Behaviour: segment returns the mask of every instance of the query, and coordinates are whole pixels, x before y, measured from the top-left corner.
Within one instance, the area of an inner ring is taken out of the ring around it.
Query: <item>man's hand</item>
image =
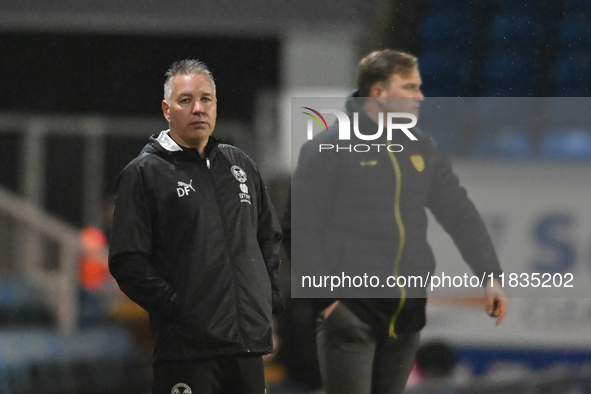
[[[322,313],[325,320],[332,312],[336,307],[338,305],[339,301],[336,301],[330,305],[323,310]]]
[[[485,291],[486,297],[486,304],[485,309],[488,314],[492,317],[496,317],[496,325],[498,326],[503,320],[506,314],[507,306],[508,303],[505,297],[503,290],[498,280],[495,279],[491,281],[489,280],[487,283]]]

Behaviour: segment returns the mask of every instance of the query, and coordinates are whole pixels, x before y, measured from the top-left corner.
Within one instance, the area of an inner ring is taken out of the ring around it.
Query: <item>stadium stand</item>
[[[591,91],[591,3],[584,0],[570,0],[562,2],[553,0],[530,0],[517,2],[508,0],[459,1],[448,3],[436,0],[425,0],[423,19],[418,33],[421,38],[419,56],[424,82],[425,96],[438,97],[474,96],[479,97],[537,97],[546,96],[569,97],[587,97]],[[571,151],[577,160],[585,158],[583,146],[578,153],[571,150],[563,151],[560,155],[549,148],[549,144],[558,143],[564,147],[577,143],[584,144],[583,134],[557,136],[546,131],[546,126],[524,128],[518,125],[508,130],[478,130],[473,133],[463,133],[462,137],[471,141],[457,143],[452,153],[481,155],[520,159],[526,158],[567,157]]]

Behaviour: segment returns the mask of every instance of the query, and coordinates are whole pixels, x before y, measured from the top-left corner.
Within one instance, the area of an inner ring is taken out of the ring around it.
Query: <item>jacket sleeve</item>
[[[171,284],[165,280],[151,262],[152,250],[152,225],[155,214],[155,200],[146,190],[141,174],[136,166],[128,166],[119,176],[117,182],[117,190],[109,254],[109,269],[121,289],[128,297],[150,313],[158,313],[170,317],[175,316],[179,305],[177,294]]]
[[[434,172],[432,182],[427,199],[427,205],[437,220],[451,237],[462,256],[476,275],[488,274],[492,273],[496,276],[502,272],[499,262],[490,237],[485,225],[473,202],[469,199],[466,190],[460,185],[458,177],[452,170],[451,162],[447,156],[434,147],[433,153],[434,157]]]
[[[319,142],[314,139],[305,143],[301,150],[297,167],[292,178],[292,185],[290,206],[291,210],[290,220],[291,228],[291,236],[298,244],[291,246],[292,253],[298,259],[297,264],[305,264],[306,269],[320,269],[326,264],[324,253],[324,243],[328,222],[332,216],[336,199],[336,188],[338,169],[338,160],[332,152],[318,153]]]
[[[290,237],[290,242],[292,282],[298,286],[302,276],[333,274],[330,264],[331,259],[326,256],[325,247],[328,225],[334,214],[334,209],[336,198],[339,167],[338,157],[331,151],[319,153],[319,143],[332,142],[323,136],[326,140],[314,139],[305,143],[300,152],[298,164],[292,178],[289,222],[284,220],[284,227],[289,227]],[[331,304],[335,300],[324,298],[318,298],[313,301],[314,306],[317,311]]]
[[[273,206],[263,180],[257,170],[259,181],[258,185],[259,189],[258,193],[260,197],[258,203],[259,214],[258,217],[257,240],[267,268],[272,288],[272,305],[273,313],[277,313],[284,309],[284,303],[279,284],[280,249],[282,238],[282,231]]]

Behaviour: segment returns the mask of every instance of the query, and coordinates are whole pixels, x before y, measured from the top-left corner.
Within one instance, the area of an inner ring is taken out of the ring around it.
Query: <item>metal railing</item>
[[[0,188],[0,269],[3,279],[24,277],[42,294],[31,294],[32,299],[42,299],[45,306],[51,310],[60,331],[72,333],[78,325],[78,306],[77,295],[79,258],[82,250],[77,229],[53,217],[34,205],[23,200]]]
[[[48,181],[51,177],[45,164],[49,158],[48,147],[48,137],[58,135],[75,135],[83,137],[82,160],[68,164],[81,168],[82,193],[72,199],[79,200],[82,207],[81,220],[84,226],[100,225],[104,208],[103,193],[106,180],[105,165],[109,157],[105,141],[107,137],[113,138],[138,137],[147,142],[149,135],[167,128],[167,124],[163,117],[128,117],[42,114],[9,112],[0,112],[0,138],[11,134],[19,136],[19,148],[15,162],[21,165],[16,179],[19,198],[0,187],[0,280],[18,281],[23,278],[27,285],[31,284],[41,293],[31,295],[35,300],[41,299],[45,307],[51,311],[61,331],[72,331],[77,327],[79,318],[78,297],[78,267],[82,249],[80,244],[78,229],[60,220],[43,210],[46,205],[46,191],[53,186]],[[216,130],[216,136],[224,138],[233,138],[238,146],[246,145],[255,147],[247,127],[243,122],[229,121],[219,121]],[[0,171],[14,171],[14,168],[2,168]],[[69,190],[64,193],[73,193]]]

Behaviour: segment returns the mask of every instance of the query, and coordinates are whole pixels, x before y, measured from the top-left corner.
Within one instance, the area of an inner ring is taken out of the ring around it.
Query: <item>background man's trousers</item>
[[[399,394],[403,392],[414,363],[415,354],[419,344],[419,333],[402,334],[395,338],[385,338],[377,340],[370,326],[358,319],[343,303],[339,303],[329,316],[322,322],[318,329],[317,338],[319,360],[322,378],[327,394]]]

